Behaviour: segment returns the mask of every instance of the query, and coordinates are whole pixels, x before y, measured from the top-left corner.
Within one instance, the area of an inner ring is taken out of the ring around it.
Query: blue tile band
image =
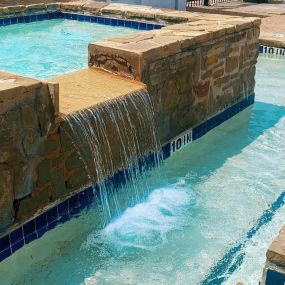
[[[78,217],[82,211],[87,210],[94,202],[97,196],[99,188],[98,186],[93,186],[85,189],[62,202],[52,207],[45,212],[33,218],[8,234],[0,238],[0,262],[8,257],[23,246],[42,236],[48,231],[65,222],[75,217]],[[254,103],[255,94],[253,94],[197,126],[192,129],[193,141],[201,137],[211,130],[240,112]],[[107,188],[111,186],[115,189],[117,189],[127,183],[128,179],[128,171],[120,170],[110,177],[105,181]],[[155,153],[151,153],[139,161],[138,160],[139,170],[142,171],[153,168],[157,162]],[[170,142],[162,146],[163,159],[169,158],[171,154],[171,144]],[[253,231],[249,231],[249,236],[253,235]],[[239,247],[238,250],[234,249],[235,253],[241,249]],[[215,284],[213,283],[202,283],[205,284]]]
[[[272,55],[281,56],[285,56],[285,48],[272,47],[263,45],[260,45],[259,48],[259,53],[262,54]]]
[[[285,283],[285,274],[283,274],[274,270],[270,269],[267,270],[265,285],[284,285]]]
[[[73,13],[57,11],[58,12],[43,13],[27,15],[19,16],[14,16],[6,18],[0,18],[0,26],[6,26],[14,24],[23,23],[29,23],[39,21],[55,19],[64,19],[95,23],[113,26],[118,26],[127,27],[140,30],[149,30],[160,29],[164,26],[161,24],[149,22],[139,21],[132,20],[106,17],[91,15]]]

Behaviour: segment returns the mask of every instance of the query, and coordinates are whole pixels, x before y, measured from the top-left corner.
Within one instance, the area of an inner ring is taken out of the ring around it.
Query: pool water
[[[232,285],[239,281],[249,285],[257,285],[260,279],[265,258],[266,249],[285,221],[284,191],[285,177],[285,65],[285,61],[264,58],[260,57],[257,68],[256,102],[254,106],[244,111],[185,148],[164,162],[159,169],[151,171],[147,178],[148,187],[152,189],[147,197],[142,199],[141,203],[126,209],[120,216],[116,217],[107,225],[103,225],[96,208],[57,228],[20,250],[0,264],[1,283],[5,284],[114,285],[137,284],[153,285],[157,284],[174,285],[223,284]]]
[[[139,31],[134,29],[125,27],[117,27],[95,23],[74,21],[63,19],[53,19],[44,21],[0,27],[0,69],[18,73],[24,75],[44,79],[88,66],[88,43],[94,42],[120,35]]]

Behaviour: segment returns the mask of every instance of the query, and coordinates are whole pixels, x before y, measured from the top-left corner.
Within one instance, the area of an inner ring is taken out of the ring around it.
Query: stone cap
[[[129,68],[127,63],[125,63],[125,71],[120,70],[120,74],[129,77],[133,79],[140,80],[142,76],[141,71],[145,62],[152,58],[156,60],[164,58],[182,51],[224,36],[233,34],[247,29],[256,28],[259,34],[260,19],[256,18],[249,18],[212,15],[206,19],[205,15],[201,15],[185,12],[193,16],[194,21],[166,26],[159,30],[154,30],[141,33],[136,33],[109,39],[104,41],[89,44],[89,66],[93,65],[100,67],[104,61],[104,68],[115,72],[114,67],[108,68],[105,57],[112,55],[116,55],[119,60],[124,61],[127,57],[132,69],[130,73]]]
[[[18,103],[22,102],[32,96],[32,92],[36,89],[40,88],[45,84],[47,85],[50,91],[50,94],[53,100],[56,113],[58,109],[58,97],[57,84],[45,82],[40,80],[22,76],[13,73],[0,70],[0,114],[6,113],[10,109],[15,107]]]
[[[59,83],[59,112],[66,115],[73,113],[82,109],[86,109],[107,101],[112,100],[124,95],[141,90],[147,87],[142,83],[124,78],[104,71],[93,68],[89,68],[65,74],[49,79],[49,81]]]
[[[267,259],[269,261],[275,264],[285,267],[285,226],[283,226],[283,227],[280,231],[279,235],[274,239],[266,253]]]

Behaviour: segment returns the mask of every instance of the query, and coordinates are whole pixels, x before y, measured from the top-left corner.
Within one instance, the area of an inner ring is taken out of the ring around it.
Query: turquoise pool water
[[[264,58],[260,57],[257,68],[256,102],[252,109],[245,110],[241,113],[185,148],[163,163],[160,168],[149,173],[147,183],[151,191],[140,203],[125,210],[121,215],[104,227],[96,208],[83,215],[55,229],[22,249],[0,264],[1,284],[11,284],[108,285],[143,284],[148,285],[158,284],[173,285],[223,284],[232,285],[239,281],[249,285],[257,285],[261,275],[267,247],[284,223],[285,217],[285,207],[282,202],[285,180],[285,74],[285,61]]]
[[[24,75],[43,79],[79,69],[87,66],[88,62],[88,43],[94,42],[120,35],[139,31],[130,28],[122,27],[116,27],[93,23],[74,21],[62,19],[53,19],[44,21],[0,27],[0,69],[15,72]]]

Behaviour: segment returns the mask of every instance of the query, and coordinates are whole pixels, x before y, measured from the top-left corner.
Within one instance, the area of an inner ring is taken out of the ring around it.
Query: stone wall
[[[259,20],[244,21],[243,25],[237,26],[240,20],[219,22],[207,22],[203,20],[169,26],[156,31],[152,31],[142,34],[131,35],[89,45],[89,65],[104,69],[145,83],[151,96],[155,108],[157,125],[160,139],[162,144],[186,130],[205,120],[220,111],[232,105],[245,97],[254,93],[254,87],[255,65],[258,53]]]
[[[50,131],[48,136],[42,144],[37,155],[37,159],[34,166],[33,183],[34,187],[32,195],[21,201],[20,200],[16,221],[21,221],[30,217],[38,210],[59,199],[63,199],[80,190],[84,186],[102,181],[119,170],[127,168],[139,158],[153,151],[157,148],[154,132],[152,110],[146,102],[147,98],[142,95],[148,94],[143,89],[132,94],[128,94],[114,100],[93,106],[77,113],[62,116]],[[81,121],[83,125],[79,125],[75,122]]]
[[[158,130],[159,144],[163,144],[187,129],[196,125],[254,92],[254,79],[260,21],[256,19],[225,16],[203,15],[157,9],[116,4],[89,3],[85,4],[73,2],[59,5],[63,10],[104,14],[127,18],[140,18],[171,22],[186,22],[182,24],[171,25],[160,30],[126,36],[95,44],[89,45],[89,66],[104,69],[135,80],[144,82],[147,87],[155,113],[154,121]],[[72,142],[70,128],[61,115],[56,115],[58,111],[58,85],[0,72],[0,187],[0,229],[28,219],[37,212],[60,199],[64,199],[90,183],[92,178],[97,181],[114,172],[129,165],[138,157],[152,150],[155,144],[148,135],[151,125],[140,124],[139,116],[145,112],[143,107],[139,113],[126,95],[124,107],[128,109],[130,117],[123,115],[124,119],[116,129],[114,121],[110,116],[118,107],[109,102],[91,108],[102,120],[107,131],[109,144],[104,143],[105,138],[102,131],[95,132],[93,138],[98,138],[99,142],[100,163],[92,161],[88,144],[81,141],[77,144],[81,151]],[[107,170],[100,176],[91,177],[88,168],[94,167],[94,163]],[[23,13],[27,7],[1,9],[0,13]],[[133,150],[126,154],[124,145],[134,145]],[[125,130],[124,140],[119,140],[118,130]],[[46,11],[49,6],[38,7],[27,8]],[[85,163],[81,158],[82,151],[87,159]],[[89,113],[88,122],[95,121]],[[138,94],[133,94],[137,100],[141,98]],[[131,119],[132,124],[123,125]],[[50,9],[59,9],[57,4]]]
[[[47,136],[54,122],[58,97],[58,86],[53,84],[45,83],[32,79],[22,77],[12,74],[4,72],[0,72],[0,182],[0,210],[0,229],[10,224],[15,218],[17,207],[16,202],[31,194],[34,189],[33,180],[32,178],[34,165],[39,147]]]

